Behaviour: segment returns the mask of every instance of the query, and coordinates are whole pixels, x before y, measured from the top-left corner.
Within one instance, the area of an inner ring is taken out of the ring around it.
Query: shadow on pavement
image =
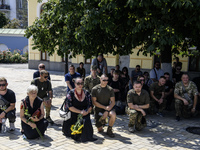
[[[172,147],[177,146],[188,149],[197,149],[199,150],[200,148],[198,145],[200,145],[199,141],[195,141],[193,136],[197,136],[196,138],[198,138],[198,136],[187,132],[186,129],[189,126],[191,126],[195,124],[198,125],[198,120],[196,117],[189,119],[184,119],[178,122],[174,119],[175,117],[171,115],[169,116],[170,115],[167,116],[162,118],[162,117],[155,116],[151,116],[151,119],[155,120],[161,124],[156,127],[157,128],[150,128],[152,129],[146,128],[142,131],[137,131],[134,133],[138,136],[143,137],[149,138],[147,139],[151,142],[150,143],[163,147]],[[188,137],[193,137],[191,140],[189,140],[190,138]],[[191,123],[191,124],[189,123],[190,121]]]
[[[49,143],[53,141],[53,139],[47,135],[45,135],[44,138],[44,140],[40,139],[42,138],[32,139],[26,139],[26,141],[29,142],[30,147],[31,146],[37,145],[38,144],[39,146],[48,147],[49,147],[53,144]]]
[[[54,87],[53,90],[53,96],[56,98],[61,98],[66,97],[67,93],[67,87],[65,86],[56,86],[58,87]],[[64,99],[63,100],[64,102]]]

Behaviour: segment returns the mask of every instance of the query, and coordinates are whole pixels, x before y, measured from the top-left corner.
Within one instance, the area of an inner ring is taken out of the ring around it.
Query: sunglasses
[[[45,66],[41,66],[38,68],[45,68]]]
[[[75,84],[79,85],[83,85],[85,83],[81,82],[78,82]]]
[[[110,80],[103,80],[101,81],[107,82]]]
[[[48,78],[48,76],[44,76],[44,78]]]
[[[142,79],[141,79],[140,81],[146,81]]]
[[[0,86],[6,86],[6,84],[0,84]]]
[[[176,70],[182,70],[180,68],[176,68]]]

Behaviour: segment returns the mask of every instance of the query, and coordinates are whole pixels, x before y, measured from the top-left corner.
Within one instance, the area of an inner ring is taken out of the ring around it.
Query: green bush
[[[28,55],[27,51],[24,55],[20,55],[21,53],[21,51],[19,50],[14,50],[14,52],[12,52],[9,50],[3,50],[5,51],[0,51],[0,63],[27,63],[28,61]]]

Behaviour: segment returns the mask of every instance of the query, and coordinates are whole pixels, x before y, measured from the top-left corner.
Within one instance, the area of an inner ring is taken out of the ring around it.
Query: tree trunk
[[[171,46],[167,45],[168,46],[164,46],[162,50],[161,48],[161,68],[162,68],[164,72],[168,72],[170,75],[170,79],[172,79],[172,57]]]
[[[65,56],[65,74],[68,73],[68,53],[66,51]]]

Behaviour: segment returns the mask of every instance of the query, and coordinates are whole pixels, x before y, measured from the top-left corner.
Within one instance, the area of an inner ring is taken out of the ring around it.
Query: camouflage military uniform
[[[158,108],[158,112],[161,112],[165,109],[166,105],[166,99],[163,99],[163,103],[159,104],[155,99],[151,98],[150,102],[150,106],[149,110],[150,112],[148,113],[153,114],[155,113],[155,107]],[[162,92],[165,92],[165,86],[160,86],[159,87],[158,82],[153,82],[155,83],[152,83],[149,89],[150,89],[150,93],[152,91],[154,92],[154,96],[158,99],[160,99],[162,96]]]
[[[84,88],[90,92],[91,93],[92,88],[97,85],[100,84],[100,78],[98,75],[95,79],[90,75],[86,77],[84,81]]]
[[[190,100],[188,100],[189,105],[184,105],[183,101],[179,99],[175,99],[175,104],[176,116],[181,116],[181,115],[185,118],[189,118],[191,115],[191,109],[193,105],[193,100],[195,95],[198,95],[198,91],[195,83],[191,81],[189,81],[189,83],[187,87],[185,87],[186,92],[190,98]],[[178,82],[175,86],[174,94],[176,94],[184,98],[186,97],[184,95],[182,82],[181,80],[180,82]]]
[[[135,125],[136,130],[140,131],[141,130],[145,127],[146,127],[146,122],[145,118],[140,111],[137,111],[133,109],[128,108],[127,113],[129,116],[129,122],[128,126],[131,127],[133,127]],[[136,94],[134,89],[133,89],[129,90],[129,91],[127,95],[127,103],[133,103],[133,105],[144,105],[149,104],[150,99],[149,95],[147,91],[142,89],[141,93],[140,95]]]

